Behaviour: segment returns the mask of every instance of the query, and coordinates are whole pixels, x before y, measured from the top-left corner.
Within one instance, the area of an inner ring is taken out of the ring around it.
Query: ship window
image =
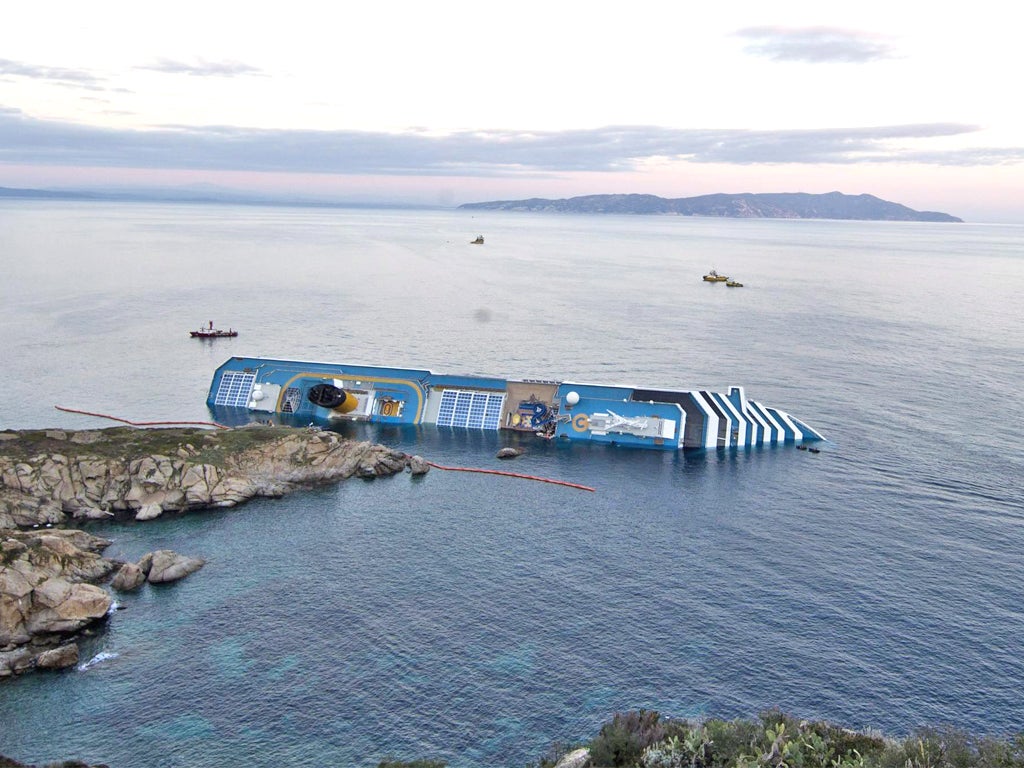
[[[247,407],[251,391],[256,378],[255,374],[229,371],[222,375],[214,401],[214,405],[236,407]]]
[[[498,429],[500,425],[500,417],[504,400],[504,393],[493,393],[457,390],[444,390],[442,394],[437,420],[438,426],[451,426],[480,429]]]

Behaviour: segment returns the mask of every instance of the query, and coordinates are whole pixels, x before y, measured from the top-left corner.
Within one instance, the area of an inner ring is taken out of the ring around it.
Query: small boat
[[[195,338],[211,338],[234,337],[238,336],[238,331],[229,328],[228,330],[214,329],[212,321],[209,321],[208,327],[203,327],[197,330],[190,331],[190,337]]]
[[[719,275],[715,269],[712,269],[709,273],[703,276],[704,281],[713,283],[718,282],[726,282],[730,279],[728,277],[723,275]]]
[[[743,283],[733,280],[727,280],[726,283],[727,287],[743,287]]]
[[[471,244],[484,244],[484,238],[482,235],[478,235],[474,240],[470,241]]]

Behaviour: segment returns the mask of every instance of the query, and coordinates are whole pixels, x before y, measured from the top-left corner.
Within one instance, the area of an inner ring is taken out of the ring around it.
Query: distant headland
[[[884,221],[963,222],[960,218],[941,212],[920,211],[867,194],[854,195],[833,192],[824,194],[792,193],[763,193],[717,194],[671,199],[641,194],[607,194],[558,199],[536,198],[461,204],[457,209],[600,214],[670,215],[741,218],[827,219]],[[114,189],[33,189],[0,187],[0,198],[60,201],[137,202],[368,209],[435,209],[439,206],[398,203],[344,201],[289,194],[250,193],[208,185],[199,185],[194,187]]]
[[[743,218],[832,219],[842,220],[962,222],[960,218],[941,212],[916,211],[901,204],[886,201],[869,194],[849,195],[838,192],[823,194],[795,193],[766,193],[716,194],[670,199],[644,194],[607,194],[582,196],[557,200],[538,198],[522,200],[469,203],[461,205],[459,209],[570,213],[668,215]]]

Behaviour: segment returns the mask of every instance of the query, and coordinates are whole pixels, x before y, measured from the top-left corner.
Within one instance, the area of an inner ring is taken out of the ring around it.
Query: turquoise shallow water
[[[1020,449],[1023,330],[1016,297],[1024,290],[1023,228],[827,222],[742,221],[172,206],[124,206],[4,202],[0,208],[5,387],[0,427],[104,427],[103,422],[54,410],[55,403],[137,419],[203,419],[211,371],[231,353],[420,366],[436,370],[687,387],[745,385],[749,396],[789,411],[831,438],[818,456],[785,447],[689,456],[524,441],[513,469],[597,487],[596,494],[518,480],[452,473],[352,482],[229,510],[92,528],[115,541],[108,554],[129,559],[163,546],[209,559],[203,571],[175,585],[132,593],[83,654],[99,661],[78,672],[20,678],[0,685],[0,752],[33,763],[71,756],[123,766],[374,764],[385,756],[444,758],[452,765],[525,765],[553,742],[589,738],[613,712],[642,706],[681,716],[748,716],[768,707],[898,734],[921,724],[955,723],[993,734],[1022,728],[1024,451]],[[451,465],[496,466],[495,450],[517,437],[426,428],[354,432]],[[242,329],[237,339],[197,343],[185,331],[209,320]],[[743,291],[705,285],[698,278],[712,266],[743,279]]]

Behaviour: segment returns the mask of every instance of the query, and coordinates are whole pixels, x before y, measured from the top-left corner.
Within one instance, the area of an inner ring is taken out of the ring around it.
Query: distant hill
[[[822,194],[794,193],[771,193],[715,194],[684,198],[668,199],[652,195],[632,194],[593,195],[554,200],[538,198],[524,200],[471,203],[460,205],[459,209],[543,212],[668,215],[750,218],[778,218],[949,222],[963,222],[960,218],[937,212],[919,212],[900,204],[887,201],[868,194],[848,195],[838,192]]]

